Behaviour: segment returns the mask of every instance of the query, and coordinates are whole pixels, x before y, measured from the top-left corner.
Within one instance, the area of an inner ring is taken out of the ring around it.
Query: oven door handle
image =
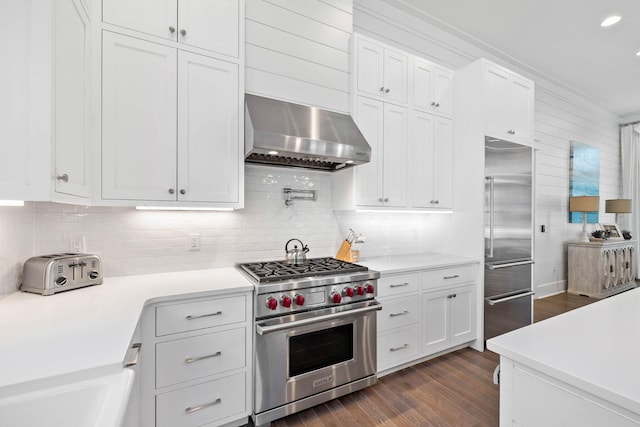
[[[344,317],[375,311],[382,310],[382,304],[376,303],[373,305],[361,308],[344,311],[296,321],[288,322],[271,326],[267,326],[256,324],[256,332],[260,335],[264,335],[270,333],[289,329],[295,327],[307,325],[330,320],[338,319]]]

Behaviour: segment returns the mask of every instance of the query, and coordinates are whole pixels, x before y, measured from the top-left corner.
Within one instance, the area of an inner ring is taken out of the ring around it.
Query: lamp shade
[[[599,203],[600,199],[599,196],[577,196],[575,197],[570,197],[569,206],[569,212],[599,212]]]
[[[605,201],[605,213],[631,213],[632,211],[631,203],[631,199],[613,199]]]

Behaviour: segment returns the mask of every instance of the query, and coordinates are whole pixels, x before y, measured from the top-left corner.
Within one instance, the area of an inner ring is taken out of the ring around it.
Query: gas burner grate
[[[260,283],[272,282],[305,277],[322,276],[334,274],[359,272],[368,271],[368,267],[348,262],[342,261],[329,257],[323,258],[311,258],[300,264],[290,264],[285,261],[254,262],[236,265],[251,275],[254,279]]]

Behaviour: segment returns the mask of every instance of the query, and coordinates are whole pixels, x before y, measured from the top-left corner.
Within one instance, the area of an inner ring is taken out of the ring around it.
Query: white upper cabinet
[[[101,139],[100,204],[173,207],[243,208],[244,157],[243,125],[244,67],[243,42],[244,2],[240,0],[174,0],[170,1],[122,0],[103,0],[101,78]]]
[[[239,74],[237,64],[177,50],[170,47],[105,31],[103,35],[103,82],[102,199],[150,201],[202,202],[232,207],[240,202],[239,185],[240,164],[239,139]],[[146,167],[151,161],[154,167]]]
[[[363,97],[359,97],[357,104],[356,122],[372,148],[372,161],[356,168],[356,205],[374,207],[406,207],[406,199],[407,155],[406,151],[407,137],[407,112],[406,108]]]
[[[415,109],[431,112],[446,117],[452,117],[452,100],[453,102],[452,88],[453,72],[422,59],[414,57],[411,62],[411,106]]]
[[[185,52],[178,53],[178,200],[196,202],[214,201],[234,204],[239,202],[239,179],[241,158],[238,150],[239,132],[239,100],[237,95],[239,90],[239,72],[236,64]]]
[[[0,163],[0,199],[39,201],[55,201],[87,204],[89,195],[88,166],[88,102],[90,38],[90,20],[85,3],[81,0],[62,0],[51,2],[32,0],[0,1],[0,34],[3,56],[3,65],[0,69],[0,91],[4,100],[0,106],[0,139],[4,142],[2,159]]]
[[[524,143],[531,145],[533,141],[534,91],[534,86],[533,82],[502,67],[485,61],[484,78],[485,84],[486,135],[492,136],[511,141]]]
[[[408,89],[408,55],[367,38],[361,36],[357,36],[355,43],[356,49],[356,88],[359,93],[374,96],[389,102],[406,104]]]
[[[409,186],[411,193],[411,207],[422,208],[451,209],[453,205],[452,183],[453,179],[453,149],[452,120],[420,111],[413,110],[410,121],[409,156],[411,162]]]
[[[239,46],[241,22],[241,5],[240,0],[103,0],[103,18],[104,22],[191,46],[233,57],[239,57]]]
[[[177,50],[170,47],[105,31],[103,35],[102,146],[102,199],[154,200],[176,200],[176,172],[177,158],[176,145],[177,123]]]

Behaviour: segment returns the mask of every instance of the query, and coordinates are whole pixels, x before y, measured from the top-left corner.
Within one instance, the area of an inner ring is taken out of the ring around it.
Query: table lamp
[[[599,203],[600,199],[599,196],[578,196],[574,197],[570,197],[569,204],[569,212],[582,212],[583,216],[583,232],[584,234],[583,239],[589,242],[589,237],[587,233],[586,226],[587,220],[586,216],[587,212],[599,212]]]
[[[632,208],[631,199],[611,199],[605,201],[605,213],[615,213],[615,221],[618,225],[618,214],[625,213],[632,213]]]

